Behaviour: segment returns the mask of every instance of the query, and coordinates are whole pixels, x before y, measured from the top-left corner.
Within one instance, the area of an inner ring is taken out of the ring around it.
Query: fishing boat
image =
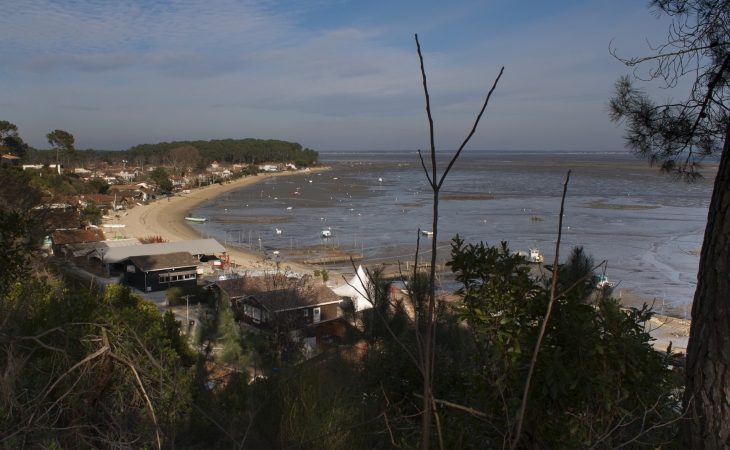
[[[430,231],[422,230],[422,234],[428,236],[433,236],[433,231]]]
[[[322,230],[321,232],[321,236],[324,238],[328,238],[331,237],[331,231],[329,230]]]
[[[206,220],[206,218],[205,218],[186,217],[185,216],[185,220],[193,222],[205,222]]]

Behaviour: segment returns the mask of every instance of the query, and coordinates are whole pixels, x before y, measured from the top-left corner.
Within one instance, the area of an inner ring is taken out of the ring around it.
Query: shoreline
[[[171,197],[158,199],[154,203],[142,206],[136,205],[131,209],[119,213],[117,217],[104,220],[104,224],[116,224],[125,225],[125,228],[113,228],[105,232],[107,238],[120,234],[126,238],[135,238],[142,239],[158,236],[165,240],[170,242],[199,239],[198,232],[186,222],[185,218],[190,211],[204,202],[213,200],[223,194],[240,188],[247,187],[265,180],[270,177],[278,177],[303,174],[297,171],[245,177],[220,185],[214,185],[192,190],[190,194],[184,194]],[[232,263],[244,268],[263,268],[270,265],[273,261],[266,261],[261,256],[245,252],[230,246],[226,246]],[[296,263],[286,262],[283,266],[299,273],[306,274],[311,274],[314,269]],[[310,173],[329,170],[328,167],[310,169]]]

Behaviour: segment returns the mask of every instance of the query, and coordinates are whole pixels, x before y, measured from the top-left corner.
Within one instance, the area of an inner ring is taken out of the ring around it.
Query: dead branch
[[[555,255],[552,278],[551,293],[550,299],[548,303],[547,310],[540,329],[525,383],[517,426],[516,435],[511,448],[515,449],[520,441],[521,434],[532,375],[536,364],[541,342],[545,332],[555,298],[555,290],[557,282],[559,255],[559,250],[562,234],[562,226],[564,210],[564,204],[571,171],[569,170],[567,174],[562,195],[559,219],[558,238],[557,236]]]

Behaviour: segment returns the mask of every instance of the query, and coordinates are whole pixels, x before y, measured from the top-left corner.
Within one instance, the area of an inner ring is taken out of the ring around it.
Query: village
[[[371,307],[367,294],[368,276],[362,268],[347,282],[325,283],[326,277],[319,276],[319,270],[295,265],[296,271],[253,255],[244,255],[212,238],[200,239],[172,234],[168,230],[156,228],[153,223],[159,206],[188,208],[195,201],[191,191],[203,189],[209,199],[223,191],[241,187],[242,181],[255,182],[257,173],[274,176],[307,172],[311,169],[298,170],[293,164],[275,163],[221,165],[215,161],[203,170],[188,169],[184,175],[167,175],[168,183],[153,175],[162,171],[176,173],[177,167],[155,166],[118,166],[100,163],[99,168],[32,165],[19,166],[25,171],[33,171],[42,177],[44,172],[59,172],[85,183],[100,181],[109,185],[105,194],[84,194],[48,198],[33,211],[49,226],[44,248],[50,260],[71,276],[97,287],[102,292],[107,285],[122,285],[156,305],[162,314],[170,310],[183,325],[181,331],[191,342],[200,324],[201,307],[216,310],[223,305],[231,309],[241,333],[287,332],[303,340],[306,357],[315,356],[341,340],[345,333],[344,310],[358,311]],[[3,155],[3,163],[13,165],[13,155]],[[397,296],[394,286],[390,295]],[[90,211],[99,211],[95,217]]]

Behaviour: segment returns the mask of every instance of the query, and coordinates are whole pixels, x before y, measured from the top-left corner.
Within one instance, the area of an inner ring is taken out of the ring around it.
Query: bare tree
[[[420,63],[424,91],[426,102],[426,111],[429,124],[430,151],[431,161],[431,175],[419,151],[422,165],[433,194],[433,234],[431,254],[430,280],[428,304],[425,328],[423,352],[421,360],[424,380],[423,407],[423,430],[421,448],[425,450],[429,448],[431,421],[431,413],[433,408],[432,381],[434,368],[432,351],[435,338],[434,321],[434,315],[436,303],[435,292],[438,229],[438,211],[439,193],[445,179],[461,152],[475,132],[481,118],[488,104],[490,98],[505,68],[502,67],[489,92],[470,132],[452,158],[440,177],[438,179],[433,121],[431,113],[430,102],[425,69],[417,34],[415,37]],[[416,254],[416,267],[418,262]]]

